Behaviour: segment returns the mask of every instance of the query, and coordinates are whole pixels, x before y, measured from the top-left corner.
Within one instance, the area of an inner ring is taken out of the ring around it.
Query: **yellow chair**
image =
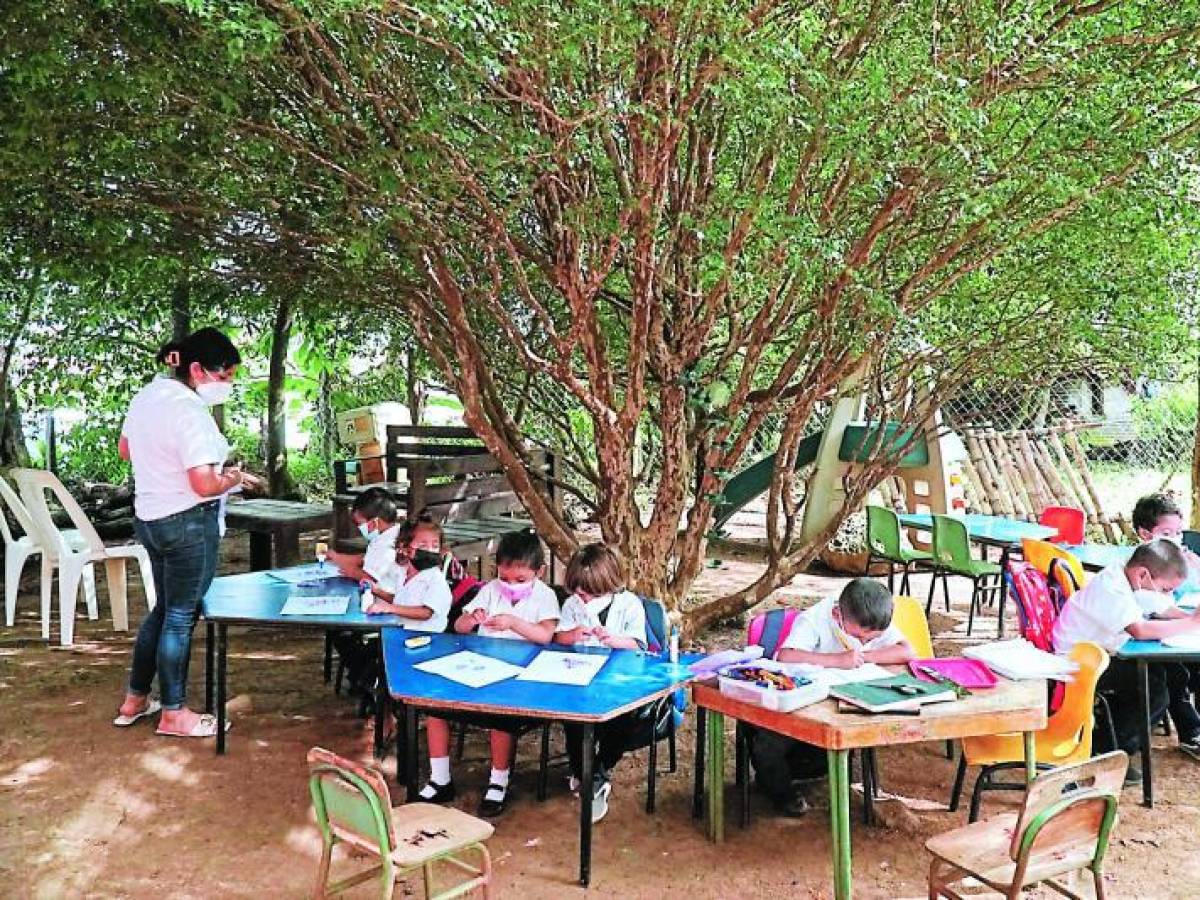
[[[1025,559],[1049,579],[1053,578],[1059,584],[1064,601],[1085,584],[1085,572],[1082,564],[1078,558],[1068,551],[1050,542],[1026,538],[1022,542],[1022,553]]]
[[[1041,775],[1028,785],[1021,812],[1005,814],[931,838],[925,845],[931,856],[928,897],[964,900],[950,885],[971,878],[1013,900],[1025,896],[1022,889],[1044,883],[1066,897],[1082,900],[1082,895],[1053,879],[1087,869],[1092,875],[1095,898],[1105,898],[1103,864],[1112,831],[1118,819],[1118,802],[1129,757],[1118,751]]]
[[[409,803],[393,809],[385,779],[379,770],[361,765],[318,747],[308,753],[311,797],[324,844],[314,898],[334,897],[354,886],[380,876],[380,894],[386,900],[392,896],[396,879],[417,869],[423,872],[426,900],[463,896],[480,887],[485,898],[491,897],[491,860],[483,841],[493,835],[492,825],[456,809],[425,803]],[[329,879],[333,846],[342,841],[379,860],[379,865],[330,885]],[[434,862],[446,861],[471,877],[441,892],[434,892]],[[480,864],[472,866],[460,858],[460,854],[473,849],[480,856]]]
[[[1092,642],[1080,642],[1071,650],[1070,657],[1079,667],[1072,682],[1067,683],[1061,706],[1050,717],[1046,728],[1035,734],[1035,756],[1039,768],[1055,768],[1087,760],[1091,757],[1096,684],[1110,662],[1104,648]],[[1024,745],[1021,733],[996,734],[962,739],[962,752],[949,806],[951,811],[957,810],[967,767],[973,765],[983,766],[972,793],[969,822],[977,821],[983,790],[1026,790],[1025,782],[1003,782],[992,779],[996,772],[1024,768]]]
[[[934,654],[928,621],[921,602],[915,598],[907,596],[898,596],[894,598],[892,623],[902,632],[918,658],[932,658]]]

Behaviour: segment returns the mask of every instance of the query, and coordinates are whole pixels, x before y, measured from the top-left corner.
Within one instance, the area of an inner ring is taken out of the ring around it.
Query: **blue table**
[[[217,718],[216,753],[225,753],[225,706],[227,694],[227,631],[229,625],[244,625],[313,628],[323,631],[334,630],[377,631],[384,625],[403,626],[403,620],[392,615],[369,616],[360,611],[358,585],[353,579],[337,576],[335,567],[329,566],[331,576],[304,588],[307,593],[347,595],[350,599],[346,614],[339,616],[307,616],[283,615],[281,611],[288,598],[299,587],[269,576],[269,572],[262,571],[216,578],[203,599],[202,609],[206,624],[206,712],[214,712],[214,673],[215,677],[215,711]],[[375,749],[378,756],[382,749],[386,694],[381,679],[375,702]]]
[[[1148,665],[1154,662],[1166,663],[1170,662],[1193,663],[1200,662],[1200,651],[1169,647],[1156,640],[1147,641],[1129,640],[1113,654],[1115,658],[1136,661],[1138,670],[1139,722],[1141,730],[1141,749],[1143,805],[1149,808],[1153,807],[1152,758],[1151,749],[1151,727],[1149,704]]]
[[[448,633],[431,635],[432,643],[422,648],[408,649],[404,642],[412,634],[399,629],[385,628],[381,638],[388,693],[404,708],[403,762],[398,766],[410,801],[417,795],[417,717],[420,710],[463,711],[577,723],[583,726],[583,752],[580,799],[580,884],[587,886],[590,880],[592,793],[586,786],[592,783],[594,760],[594,726],[662,698],[694,678],[688,668],[657,655],[638,651],[554,646],[554,650],[608,655],[608,660],[587,688],[508,679],[480,688],[467,687],[452,680],[413,668],[416,664],[466,649],[525,667],[543,648],[528,642]]]
[[[1133,553],[1135,547],[1131,545],[1122,545],[1091,543],[1076,545],[1059,545],[1065,550],[1076,556],[1087,571],[1100,571],[1111,565],[1125,563]]]

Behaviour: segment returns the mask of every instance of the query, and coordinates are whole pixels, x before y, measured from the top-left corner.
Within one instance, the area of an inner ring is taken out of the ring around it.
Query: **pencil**
[[[849,642],[840,627],[836,627],[834,632],[839,641],[846,650],[853,650],[855,649]]]

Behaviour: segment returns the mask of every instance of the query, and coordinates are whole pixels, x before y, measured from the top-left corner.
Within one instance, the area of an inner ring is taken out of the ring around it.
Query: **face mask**
[[[225,381],[199,383],[195,389],[198,395],[207,406],[216,406],[225,403],[231,395],[233,390],[233,383]]]
[[[363,538],[369,542],[372,542],[378,535],[378,533],[372,530],[369,523],[362,523],[358,525],[358,529]]]
[[[1182,534],[1167,534],[1165,535],[1159,535],[1160,538],[1168,541],[1177,546],[1183,547]]]
[[[518,583],[514,584],[501,580],[497,580],[498,590],[503,598],[512,603],[517,603],[529,597],[534,589],[534,582]]]
[[[441,553],[424,549],[414,549],[411,554],[410,559],[412,567],[418,571],[422,571],[436,567],[441,564]]]

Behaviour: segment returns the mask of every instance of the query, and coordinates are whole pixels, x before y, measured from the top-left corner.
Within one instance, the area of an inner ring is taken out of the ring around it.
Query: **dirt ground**
[[[370,759],[371,724],[356,718],[353,702],[335,695],[321,680],[322,641],[311,633],[253,628],[231,633],[229,694],[234,699],[228,756],[216,758],[211,742],[158,738],[149,721],[125,730],[110,726],[127,673],[132,633],[113,633],[103,586],[99,621],[80,620],[74,648],[50,649],[39,637],[33,572],[22,587],[16,628],[0,630],[0,897],[302,897],[311,889],[320,847],[306,787],[305,752],[315,744],[364,760]],[[521,746],[510,808],[490,842],[499,896],[555,898],[585,895],[637,898],[830,897],[829,828],[826,797],[814,794],[812,812],[802,820],[774,819],[764,798],[755,797],[752,826],[738,829],[730,751],[727,842],[710,845],[689,812],[695,722],[689,714],[681,736],[679,772],[660,777],[658,814],[644,813],[645,751],[627,758],[617,775],[609,817],[595,829],[592,888],[578,888],[577,806],[565,788],[565,771],[554,769],[548,802],[535,802],[536,739]],[[905,800],[880,803],[885,825],[868,828],[856,817],[853,826],[855,896],[873,898],[923,898],[928,862],[923,841],[966,820],[944,809],[955,767],[934,744],[880,751],[882,787]],[[1127,790],[1109,859],[1109,897],[1194,898],[1200,896],[1200,860],[1192,843],[1200,830],[1197,767],[1160,735],[1155,770],[1158,803],[1152,812],[1140,807],[1138,791]],[[463,762],[455,765],[461,808],[473,812],[488,769],[482,732],[472,732]],[[704,575],[705,592],[749,580],[755,570],[751,562],[727,560]],[[792,602],[836,591],[840,579],[803,576],[772,599]],[[934,616],[940,652],[952,652],[961,639],[959,617]],[[223,573],[246,570],[246,539],[230,537],[224,548]],[[203,702],[203,640],[196,641],[190,693],[195,705]],[[991,794],[984,815],[1013,807],[1016,795]],[[704,636],[707,647],[734,644],[740,628]],[[131,619],[139,620],[143,594],[131,585]],[[422,896],[419,881],[406,882],[398,895]],[[368,886],[349,896],[373,896]],[[384,767],[394,778],[394,757]]]

